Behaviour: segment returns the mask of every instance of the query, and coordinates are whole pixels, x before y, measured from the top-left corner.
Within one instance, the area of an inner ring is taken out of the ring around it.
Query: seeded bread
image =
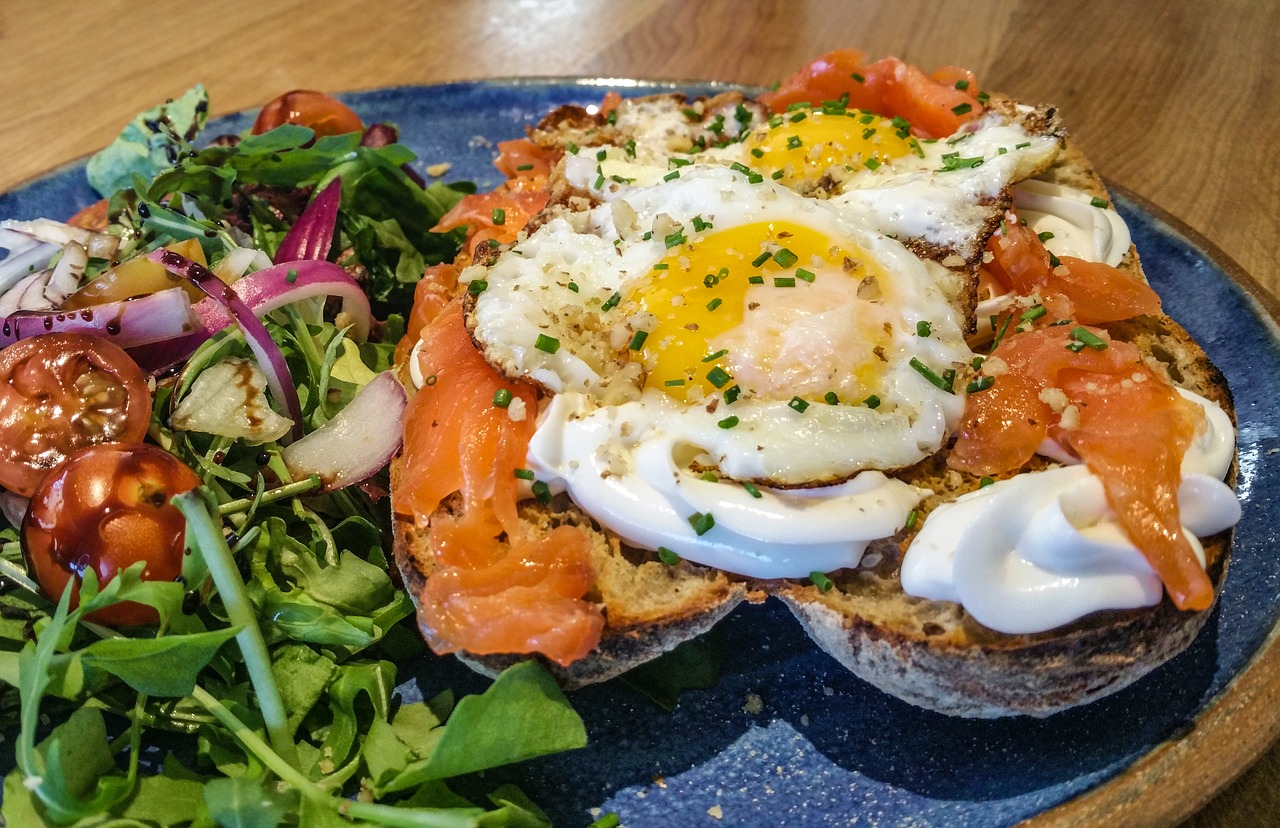
[[[772,594],[785,602],[819,646],[864,680],[910,703],[952,715],[983,718],[1013,715],[1046,716],[1124,688],[1186,647],[1204,624],[1209,612],[1179,612],[1168,599],[1150,609],[1096,613],[1066,627],[1031,635],[1007,635],[982,627],[958,605],[906,596],[898,578],[902,555],[911,537],[905,532],[875,544],[859,568],[829,574],[834,586],[824,591],[806,581],[753,581],[682,561],[673,566],[660,562],[654,552],[631,548],[561,496],[545,506],[529,500],[521,505],[521,517],[543,532],[567,522],[590,531],[597,584],[588,599],[601,603],[607,626],[595,653],[567,668],[546,664],[567,689],[613,677],[707,630],[744,600],[759,601]],[[1225,380],[1186,331],[1166,316],[1146,316],[1108,326],[1113,337],[1135,343],[1156,369],[1177,383],[1233,411]],[[395,557],[415,601],[435,567],[428,529],[395,515]],[[894,475],[935,492],[921,506],[921,514],[978,487],[978,479],[946,468],[945,451]],[[1068,145],[1042,178],[1108,198],[1100,179],[1077,150]],[[566,108],[531,132],[536,142],[548,144],[608,128],[599,120]],[[1219,588],[1227,567],[1230,531],[1203,540],[1210,579]],[[462,656],[464,661],[490,675],[526,655]],[[1122,267],[1142,277],[1137,251],[1131,249]],[[392,466],[393,487],[399,475],[399,459]],[[1036,458],[1032,466],[1045,467],[1050,462]]]

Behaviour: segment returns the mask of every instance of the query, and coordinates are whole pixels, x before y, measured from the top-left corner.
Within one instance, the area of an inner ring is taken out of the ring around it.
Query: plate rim
[[[1215,798],[1280,740],[1280,659],[1280,620],[1276,621],[1248,661],[1184,728],[1107,780],[1018,823],[1029,828],[1057,828],[1085,824],[1160,825],[1185,820]],[[683,91],[696,88],[757,94],[765,87],[722,80],[561,75],[526,75],[472,78],[351,88],[331,92],[340,98],[377,93],[428,94],[434,90],[486,87],[510,90],[563,86],[598,89]],[[1280,301],[1220,247],[1185,221],[1127,187],[1105,179],[1107,188],[1167,227],[1216,266],[1256,305],[1259,314],[1280,329]],[[3,189],[6,194],[84,166],[91,153],[64,161]],[[248,114],[256,106],[211,114],[209,121]],[[1240,721],[1250,721],[1250,728],[1239,728]],[[1208,764],[1213,772],[1199,770]]]

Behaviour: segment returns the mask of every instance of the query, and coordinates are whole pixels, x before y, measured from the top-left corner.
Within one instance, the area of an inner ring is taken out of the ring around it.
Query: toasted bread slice
[[[806,581],[754,581],[685,562],[668,565],[650,551],[632,548],[561,495],[546,506],[529,500],[521,505],[521,517],[542,532],[567,522],[590,532],[597,585],[587,598],[602,605],[606,626],[599,646],[591,655],[566,667],[546,663],[565,687],[572,688],[613,677],[712,627],[743,600],[759,601],[772,594],[785,601],[816,643],[862,679],[913,704],[953,715],[983,718],[1012,715],[1045,716],[1120,690],[1185,648],[1203,625],[1209,612],[1179,612],[1168,599],[1146,609],[1095,613],[1068,626],[1030,635],[1008,635],[984,628],[955,604],[910,597],[904,593],[898,575],[909,532],[875,543],[860,567],[830,574],[835,587],[823,590]],[[1173,382],[1215,402],[1232,414],[1230,394],[1224,379],[1189,335],[1168,316],[1146,316],[1108,326],[1113,337],[1135,343],[1153,366]],[[430,544],[430,523],[396,515],[395,556],[414,601],[436,567]],[[978,487],[978,479],[946,468],[944,451],[894,475],[935,492],[921,506],[922,513]],[[544,147],[599,138],[615,127],[568,106],[556,111],[530,133]],[[1041,178],[1107,198],[1103,183],[1078,151],[1068,145]],[[1202,540],[1215,590],[1226,572],[1230,531]],[[476,669],[491,674],[525,655],[459,655]],[[1122,267],[1142,277],[1138,254],[1131,248]],[[741,99],[732,96],[701,105],[707,109],[735,107]],[[400,471],[399,459],[392,466],[393,487]],[[437,515],[452,508],[447,501]]]

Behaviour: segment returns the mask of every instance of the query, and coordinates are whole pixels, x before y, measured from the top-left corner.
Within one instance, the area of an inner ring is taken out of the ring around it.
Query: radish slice
[[[406,392],[394,373],[388,371],[379,374],[362,388],[345,408],[320,428],[285,448],[281,456],[294,480],[315,474],[321,478],[323,491],[330,491],[361,482],[383,468],[400,448],[403,435],[403,417],[407,402]]]
[[[152,294],[74,311],[17,312],[6,316],[0,326],[0,347],[30,336],[55,331],[88,333],[108,338],[121,347],[130,348],[173,339],[189,333],[199,326],[185,291],[180,288],[171,288]]]
[[[221,306],[243,331],[246,342],[266,376],[268,385],[276,402],[285,408],[289,417],[293,422],[293,434],[296,439],[301,436],[303,419],[301,406],[293,380],[283,354],[253,309],[247,306],[236,290],[224,283],[208,268],[175,252],[161,248],[148,254],[148,258],[160,264],[171,272],[188,279]]]
[[[277,263],[301,260],[323,260],[327,258],[333,240],[341,194],[341,178],[337,177],[312,200],[280,243],[274,258]]]

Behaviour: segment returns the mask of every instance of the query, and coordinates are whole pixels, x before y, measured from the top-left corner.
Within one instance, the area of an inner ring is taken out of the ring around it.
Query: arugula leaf
[[[251,778],[222,778],[212,780],[206,783],[203,797],[210,814],[221,828],[274,828],[284,822],[284,817],[296,804],[297,797],[265,787],[260,780]]]
[[[217,649],[239,632],[238,626],[223,629],[180,636],[167,636],[151,639],[110,638],[92,644],[79,652],[87,665],[113,673],[138,692],[161,697],[183,697],[191,693],[200,672],[210,661]]]
[[[143,112],[126,125],[114,142],[87,161],[86,170],[90,185],[103,196],[109,196],[117,190],[126,188],[135,174],[150,178],[174,164],[175,136],[188,142],[194,139],[206,122],[208,111],[208,96],[203,86],[197,84],[180,97]]]

